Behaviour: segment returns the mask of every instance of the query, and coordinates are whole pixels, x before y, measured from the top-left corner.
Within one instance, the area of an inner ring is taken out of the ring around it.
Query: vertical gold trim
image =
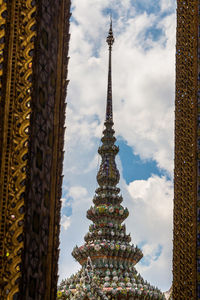
[[[28,149],[27,145],[29,138],[31,92],[32,84],[31,80],[32,72],[32,53],[34,46],[32,39],[36,34],[34,27],[36,21],[34,15],[36,7],[31,0],[23,1],[14,0],[8,3],[8,15],[10,14],[7,26],[9,34],[6,38],[8,39],[7,46],[8,51],[7,64],[4,69],[5,73],[4,79],[6,87],[5,92],[4,121],[3,119],[3,150],[1,154],[2,158],[0,176],[1,218],[1,229],[3,229],[1,239],[3,243],[3,252],[0,256],[1,262],[1,288],[0,295],[2,299],[12,299],[19,292],[20,280],[22,271],[21,266],[24,243],[24,210],[25,202],[24,195],[27,176]]]
[[[7,69],[5,66],[4,69],[6,72],[6,79],[5,100],[4,113],[0,116],[4,118],[3,123],[4,125],[2,135],[2,146],[1,159],[0,182],[0,229],[1,227],[0,239],[2,243],[3,248],[3,252],[0,256],[0,283],[5,284],[4,264],[5,246],[5,236],[6,228],[5,230],[6,222],[7,205],[8,197],[8,183],[7,185],[9,174],[9,165],[11,153],[11,149],[7,147],[7,143],[8,131],[12,132],[12,122],[8,125],[8,118],[12,116],[12,106],[10,109],[10,105],[12,105],[10,97],[10,90],[11,76],[13,64],[13,51],[14,31],[14,27],[15,21],[16,23],[14,12],[15,14],[15,1],[13,1],[12,6],[10,21],[10,23],[14,25],[10,26],[10,31],[8,51],[8,62]],[[1,292],[3,290],[0,290],[0,296],[2,295]],[[2,18],[1,14],[0,18]],[[7,156],[7,161],[6,159]]]

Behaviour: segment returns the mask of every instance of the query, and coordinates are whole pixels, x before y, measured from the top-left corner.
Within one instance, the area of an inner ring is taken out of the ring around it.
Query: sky
[[[172,224],[173,202],[173,172],[174,126],[175,55],[176,1],[172,0],[80,0],[72,0],[72,13],[70,29],[71,36],[69,54],[70,58],[68,78],[70,82],[68,88],[66,118],[64,173],[62,202],[60,245],[59,274],[59,282],[79,270],[80,266],[71,255],[74,245],[81,246],[84,242],[84,235],[88,232],[88,228],[91,223],[86,217],[86,212],[92,204],[92,198],[97,187],[96,176],[100,161],[97,152],[102,134],[106,103],[108,62],[108,47],[106,43],[111,13],[113,20],[113,30],[115,38],[112,54],[112,62],[114,127],[120,151],[116,159],[121,176],[119,185],[124,199],[123,206],[128,208],[129,216],[125,221],[127,233],[131,233],[132,243],[139,246],[143,252],[144,258],[135,267],[145,280],[165,291],[170,288],[172,280]]]

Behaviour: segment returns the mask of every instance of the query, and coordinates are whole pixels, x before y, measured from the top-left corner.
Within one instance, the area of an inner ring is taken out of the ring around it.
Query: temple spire
[[[112,110],[112,60],[112,46],[114,42],[114,38],[112,28],[112,19],[111,17],[109,33],[106,41],[107,41],[109,48],[109,61],[108,76],[108,80],[107,95],[107,99],[106,116],[106,121],[111,120],[113,119]]]
[[[113,126],[112,99],[112,90],[111,61],[111,57],[112,47],[114,40],[112,29],[112,20],[111,18],[109,33],[106,41],[107,41],[109,48],[109,55],[108,78],[107,102],[106,109],[106,119],[104,123],[105,127],[101,141],[102,141],[102,145],[99,147],[98,152],[102,157],[102,161],[99,170],[97,174],[97,180],[101,188],[103,186],[110,186],[114,187],[118,184],[120,176],[115,161],[115,157],[120,149],[115,145],[116,138],[114,136],[115,130],[114,132]]]
[[[112,29],[112,21],[111,19],[109,34],[107,38],[107,42],[109,46],[108,94],[107,99],[106,119],[104,123],[105,127],[101,141],[102,145],[97,149],[101,157],[101,162],[97,176],[98,185],[93,200],[93,205],[87,210],[87,218],[92,221],[88,233],[84,236],[85,242],[81,247],[76,246],[72,252],[73,257],[82,265],[82,269],[75,276],[71,276],[68,281],[62,283],[63,291],[66,296],[60,299],[76,300],[74,299],[96,299],[107,300],[112,298],[116,300],[125,299],[161,299],[165,300],[161,292],[148,284],[142,278],[137,272],[134,266],[139,262],[143,255],[140,249],[131,243],[131,235],[126,233],[126,227],[123,223],[128,216],[128,209],[123,207],[122,203],[123,199],[120,193],[120,188],[116,186],[119,183],[120,175],[115,162],[115,158],[120,148],[114,144],[116,140],[114,133],[112,115],[112,91],[111,68],[111,53],[114,40]]]

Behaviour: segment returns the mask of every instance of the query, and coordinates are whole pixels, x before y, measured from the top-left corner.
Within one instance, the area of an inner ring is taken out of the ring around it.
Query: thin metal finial
[[[111,18],[110,23],[110,27],[108,36],[106,40],[109,46],[109,61],[108,78],[108,82],[107,95],[107,99],[106,116],[106,121],[111,120],[113,119],[112,110],[112,77],[111,62],[111,58],[112,46],[114,42],[114,38],[112,28],[112,17],[110,16]]]

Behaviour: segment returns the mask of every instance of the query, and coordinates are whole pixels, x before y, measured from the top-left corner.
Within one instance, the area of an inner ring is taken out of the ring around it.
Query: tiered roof
[[[147,283],[136,271],[135,266],[143,256],[141,250],[136,246],[130,243],[131,239],[130,235],[126,233],[126,228],[123,222],[128,216],[128,209],[121,205],[123,199],[117,186],[119,182],[120,176],[115,161],[115,157],[120,149],[115,144],[116,138],[114,137],[112,105],[112,89],[111,66],[111,59],[112,47],[114,40],[112,29],[112,20],[107,41],[109,48],[109,59],[108,82],[106,116],[104,124],[105,128],[103,132],[102,143],[98,150],[102,160],[97,176],[97,181],[99,185],[95,192],[93,200],[94,205],[87,211],[87,217],[94,223],[89,227],[89,231],[85,236],[85,243],[80,247],[76,246],[73,250],[72,255],[81,265],[82,269],[77,273],[61,283],[58,294],[60,299],[159,299],[165,299],[164,295],[156,288]]]

